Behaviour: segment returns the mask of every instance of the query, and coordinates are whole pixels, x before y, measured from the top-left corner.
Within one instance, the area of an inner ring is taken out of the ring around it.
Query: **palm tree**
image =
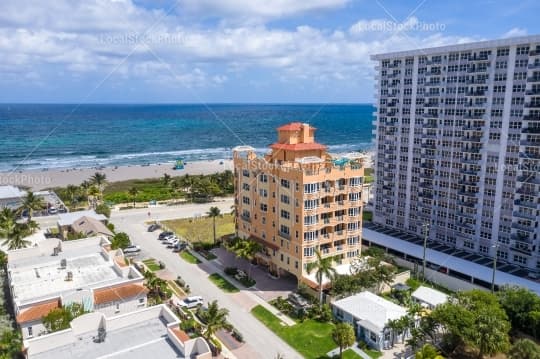
[[[252,278],[251,277],[252,262],[255,257],[256,253],[260,252],[262,250],[262,246],[258,243],[254,241],[250,240],[239,240],[234,248],[234,252],[237,257],[244,259],[249,262],[248,278]]]
[[[43,199],[34,195],[33,191],[28,191],[26,196],[19,210],[22,212],[22,211],[26,211],[27,213],[28,221],[31,221],[31,217],[34,210],[38,210],[43,209],[44,205]]]
[[[100,194],[99,188],[95,185],[93,185],[88,189],[87,194],[88,192],[88,199],[90,200],[91,197],[91,206],[95,208],[96,206],[96,202],[97,202],[96,198],[98,198]]]
[[[539,346],[531,340],[527,339],[520,339],[515,342],[508,353],[508,357],[511,359],[540,359],[540,346]]]
[[[319,305],[322,309],[323,299],[323,278],[325,277],[331,280],[338,274],[333,266],[334,258],[330,257],[323,258],[319,249],[316,252],[316,260],[307,264],[306,272],[309,274],[314,271],[319,288]]]
[[[10,250],[25,248],[32,243],[29,241],[24,239],[27,234],[23,225],[17,224],[12,232],[5,240],[2,244],[6,246]]]
[[[162,178],[162,182],[166,187],[170,182],[172,177],[169,174],[165,173]]]
[[[66,188],[66,194],[69,198],[70,199],[70,203],[73,207],[73,205],[75,201],[75,196],[76,196],[79,189],[77,186],[73,185],[68,185]]]
[[[5,238],[10,238],[12,233],[14,232],[17,225],[16,218],[17,220],[17,212],[6,207],[4,207],[0,213],[0,237]]]
[[[138,188],[134,187],[132,187],[128,190],[128,194],[132,197],[133,205],[133,207],[135,207],[135,203],[136,197],[139,192]]]
[[[219,330],[230,326],[227,322],[227,317],[229,313],[228,309],[223,308],[219,308],[216,300],[212,301],[214,302],[209,303],[207,310],[201,312],[200,316],[203,323],[204,323],[205,329],[203,333],[203,337],[208,340]]]
[[[442,357],[434,346],[430,344],[425,344],[415,355],[415,359],[444,359],[444,357]]]
[[[356,340],[355,332],[352,326],[348,323],[338,323],[332,332],[332,338],[334,342],[339,348],[339,358],[341,359],[343,356],[343,349],[348,347],[354,344]]]
[[[216,243],[216,217],[220,216],[221,214],[221,212],[219,208],[217,207],[210,207],[209,211],[207,213],[208,217],[211,217],[213,220],[213,240],[214,246]]]
[[[107,181],[106,179],[106,175],[103,173],[97,172],[90,178],[90,182],[98,188],[99,192],[99,196],[101,197],[105,185]]]

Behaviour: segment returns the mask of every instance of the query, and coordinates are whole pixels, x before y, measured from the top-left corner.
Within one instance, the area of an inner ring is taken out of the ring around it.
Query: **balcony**
[[[530,83],[540,82],[540,77],[538,76],[532,76],[534,77],[529,77],[527,78],[527,82]]]
[[[532,244],[533,243],[533,239],[528,235],[518,234],[511,234],[511,239],[515,241],[528,244]]]
[[[478,96],[487,96],[486,93],[487,92],[482,90],[479,90],[475,91],[470,91],[465,95],[473,97]]]
[[[526,128],[525,128],[521,131],[524,133],[540,134],[540,127],[528,127]]]
[[[462,141],[477,142],[482,142],[482,136],[464,136],[460,138]]]
[[[529,53],[529,56],[540,56],[540,49],[538,48],[533,50],[532,49]]]
[[[522,218],[528,220],[534,221],[536,220],[536,216],[532,214],[526,213],[519,211],[514,211],[513,214],[514,217],[517,217]]]
[[[526,115],[522,118],[526,121],[540,121],[540,115]]]
[[[513,222],[511,227],[515,229],[527,232],[534,234],[536,230],[534,226],[534,223],[529,224],[523,224],[515,222]]]
[[[537,209],[538,208],[538,204],[534,202],[527,201],[518,199],[517,198],[514,202],[515,205],[529,208],[533,209]]]
[[[522,140],[520,140],[520,145],[525,146],[529,146],[536,147],[540,146],[540,141]]]
[[[487,80],[485,79],[470,79],[466,81],[466,84],[471,85],[483,85],[487,83]]]
[[[281,231],[282,230],[278,230],[278,235],[283,238],[289,240],[290,240],[290,233],[286,233]]]
[[[530,64],[526,67],[529,69],[540,69],[540,63],[532,63],[534,64]]]
[[[241,215],[240,214],[240,218],[244,221],[250,223],[251,223],[251,218],[249,216]]]
[[[527,245],[523,245],[513,244],[515,245],[511,245],[510,248],[512,251],[516,251],[529,256],[532,254],[532,248],[531,248]]]
[[[525,107],[528,108],[540,108],[540,102],[527,102],[529,103],[525,103]]]
[[[518,182],[528,183],[535,184],[540,184],[540,178],[538,178],[533,175],[521,175],[523,176],[519,176],[517,179]]]

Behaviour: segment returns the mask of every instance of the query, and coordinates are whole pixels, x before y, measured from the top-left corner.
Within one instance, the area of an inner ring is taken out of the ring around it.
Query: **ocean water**
[[[231,158],[231,149],[238,145],[251,145],[263,154],[269,145],[276,140],[276,127],[291,121],[307,122],[317,128],[316,137],[318,142],[328,145],[331,152],[342,153],[372,148],[372,124],[374,107],[368,104],[350,105],[325,105],[321,104],[297,105],[214,104],[208,105],[85,105],[79,106],[63,104],[54,105],[36,104],[0,104],[0,171],[128,165],[174,162],[176,157],[182,157],[187,161]]]

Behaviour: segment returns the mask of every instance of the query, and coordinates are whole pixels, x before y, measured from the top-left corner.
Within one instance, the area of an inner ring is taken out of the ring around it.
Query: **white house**
[[[143,285],[144,277],[134,267],[127,265],[121,250],[112,250],[107,239],[100,237],[93,237],[84,239],[62,242],[54,238],[47,239],[30,248],[8,251],[7,273],[17,322],[21,328],[23,339],[47,334],[42,320],[51,310],[73,303],[81,303],[87,311],[98,311],[108,315],[116,315],[129,312],[146,307],[148,289]]]
[[[332,304],[334,316],[341,321],[350,323],[354,328],[358,338],[363,340],[378,351],[391,346],[396,336],[387,326],[389,321],[399,319],[407,315],[407,309],[391,302],[368,291],[365,291],[358,294],[336,301]]]
[[[22,191],[17,187],[9,185],[5,186],[0,186],[0,208],[6,207],[11,209],[15,209],[21,206],[22,203],[27,194],[26,191]]]
[[[28,359],[46,359],[69,358],[87,359],[102,358],[116,358],[143,359],[150,358],[211,359],[212,355],[207,342],[202,337],[191,338],[179,328],[179,322],[175,315],[164,305],[158,305],[128,313],[110,317],[100,313],[91,313],[80,316],[72,321],[69,329],[30,339],[23,340]]]
[[[431,309],[435,308],[438,305],[446,303],[448,300],[448,296],[444,293],[434,289],[425,286],[421,286],[411,294],[412,299],[426,308]]]

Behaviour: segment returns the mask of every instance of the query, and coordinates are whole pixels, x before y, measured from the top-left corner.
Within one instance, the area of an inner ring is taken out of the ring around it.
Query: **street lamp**
[[[423,261],[422,280],[425,282],[426,261],[426,252],[427,242],[429,231],[429,223],[424,223],[422,226],[424,235],[423,252]]]
[[[494,248],[493,265],[492,277],[491,288],[491,292],[494,293],[495,291],[495,280],[497,261],[497,248],[500,246],[497,244],[495,244],[490,247]]]

